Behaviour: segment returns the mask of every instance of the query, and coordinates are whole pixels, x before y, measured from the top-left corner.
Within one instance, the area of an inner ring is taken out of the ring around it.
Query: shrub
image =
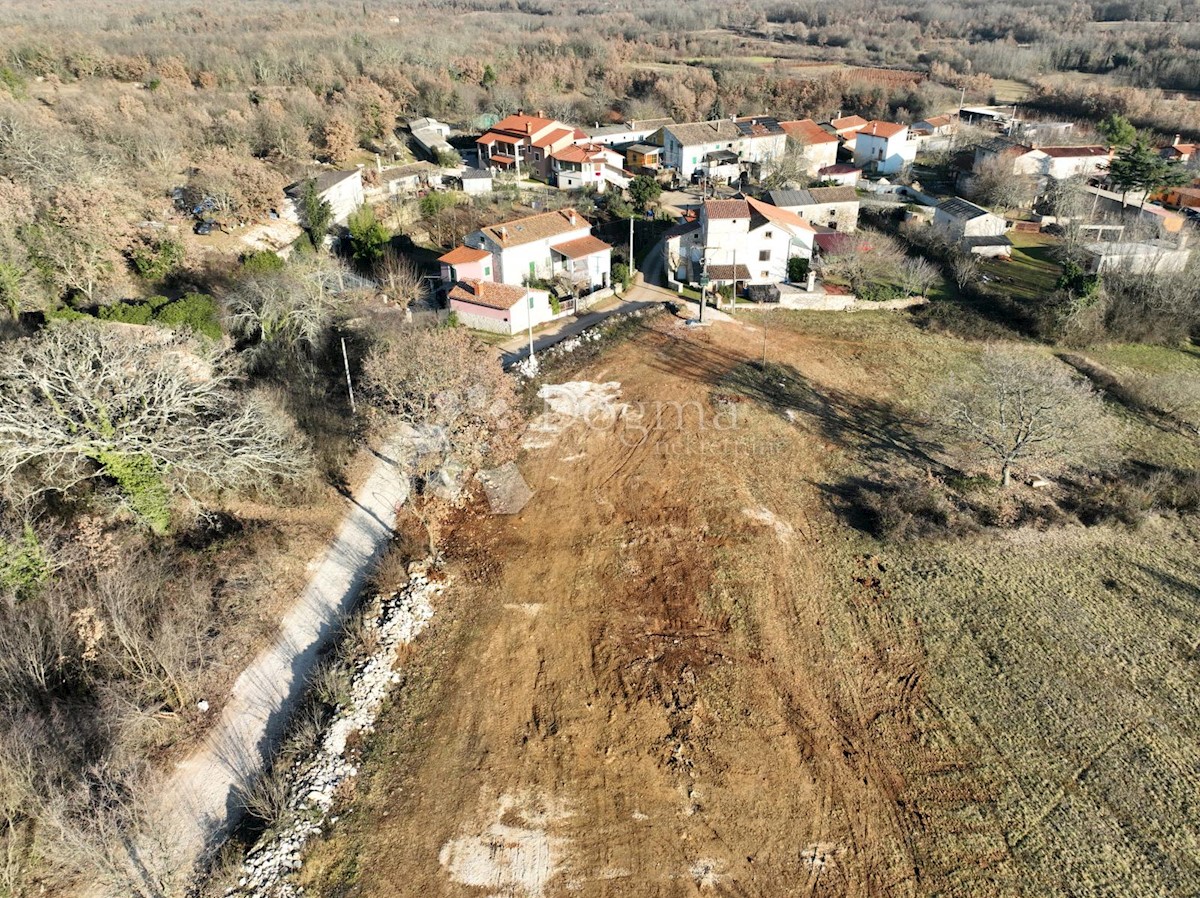
[[[628,289],[631,283],[631,279],[629,267],[623,263],[615,263],[612,267],[612,279],[614,283],[619,283],[623,289]]]
[[[810,264],[809,260],[799,257],[789,257],[787,264],[787,280],[793,283],[797,283],[806,281],[809,272]]]
[[[102,320],[139,325],[146,325],[150,322],[153,311],[149,305],[144,303],[133,303],[122,301],[109,306],[101,306],[98,311],[98,317]]]
[[[170,493],[152,457],[147,454],[127,454],[114,451],[102,451],[95,454],[96,460],[119,487],[131,510],[156,534],[164,534],[169,530],[171,505]]]
[[[257,274],[270,273],[282,269],[285,264],[284,260],[274,252],[267,250],[258,250],[246,254],[242,257],[241,262],[244,272],[248,274]],[[308,236],[304,233],[303,237]]]
[[[154,316],[155,322],[175,329],[186,329],[214,340],[219,340],[222,335],[219,319],[217,303],[212,297],[206,294],[192,292],[162,307]]]
[[[141,238],[130,250],[130,260],[137,274],[145,280],[156,282],[163,280],[167,275],[182,263],[185,255],[184,245],[180,241],[163,236]]]
[[[26,521],[21,536],[7,540],[0,535],[0,594],[13,594],[19,601],[29,598],[46,582],[50,572],[49,558],[30,524]]]

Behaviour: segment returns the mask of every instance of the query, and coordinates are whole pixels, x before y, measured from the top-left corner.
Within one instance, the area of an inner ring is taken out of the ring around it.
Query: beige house
[[[780,122],[781,126],[787,135],[789,146],[795,146],[805,161],[805,171],[811,177],[816,177],[820,169],[837,164],[837,153],[840,142],[837,136],[826,131],[811,119]]]
[[[553,167],[551,158],[553,153],[571,145],[584,134],[571,126],[541,116],[511,115],[500,121],[477,139],[480,168],[511,170],[548,182],[552,178]]]
[[[991,212],[985,208],[958,197],[951,197],[939,203],[934,212],[932,227],[941,232],[948,240],[960,244],[971,238],[1002,237],[1008,229],[1006,219]]]
[[[342,171],[324,171],[312,177],[299,181],[287,188],[286,195],[297,203],[297,210],[301,209],[298,201],[303,197],[307,183],[312,182],[318,197],[327,202],[332,210],[333,222],[344,225],[350,215],[365,202],[364,188],[361,169]]]

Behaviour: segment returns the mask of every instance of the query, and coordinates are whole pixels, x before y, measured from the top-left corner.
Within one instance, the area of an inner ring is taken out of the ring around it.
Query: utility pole
[[[536,363],[534,353],[534,346],[532,328],[532,315],[535,299],[532,292],[529,297],[527,312],[527,318],[529,345],[529,358],[531,361],[531,369]]]
[[[702,325],[704,318],[704,313],[705,299],[708,282],[708,247],[705,247],[702,263],[701,288],[700,292],[699,315],[699,321]]]
[[[349,398],[352,410],[352,414],[356,413],[356,405],[352,385],[345,338],[341,336],[341,346],[343,355],[345,374]]]
[[[634,227],[635,219],[631,216],[629,222],[630,226],[629,235],[629,276],[633,278],[636,272],[634,249]]]

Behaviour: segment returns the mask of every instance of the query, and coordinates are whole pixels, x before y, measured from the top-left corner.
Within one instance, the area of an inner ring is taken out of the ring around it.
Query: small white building
[[[870,168],[880,174],[894,174],[903,170],[915,160],[918,142],[911,139],[909,129],[906,125],[875,120],[870,122],[855,134],[854,164],[862,168]]]
[[[459,175],[463,192],[470,196],[486,195],[493,191],[493,174],[489,171],[467,167]]]
[[[317,196],[329,203],[335,224],[345,224],[349,216],[363,204],[365,200],[361,168],[351,170],[339,171],[323,171],[311,177],[297,182],[287,188],[286,194],[296,202],[297,211],[302,211],[301,199],[310,181],[314,186]]]
[[[1185,269],[1190,258],[1191,250],[1161,239],[1140,242],[1117,241],[1089,243],[1084,246],[1086,257],[1084,268],[1087,273],[1094,274],[1115,270],[1123,270],[1139,274],[1161,274],[1181,272]]]
[[[985,208],[958,197],[952,197],[941,201],[935,209],[932,226],[939,231],[950,241],[958,243],[967,238],[988,237],[998,237],[1004,235],[1008,228],[1006,219],[991,212]]]
[[[432,159],[437,160],[440,154],[455,152],[447,140],[451,130],[449,125],[440,122],[432,118],[418,118],[409,122],[409,129],[415,141]]]
[[[858,132],[869,124],[867,120],[857,115],[840,116],[822,124],[822,128],[839,139],[841,143],[850,152],[854,151]]]
[[[862,170],[851,163],[837,163],[817,170],[817,178],[823,182],[829,182],[834,186],[844,186],[855,187],[861,179]]]
[[[576,142],[598,144],[615,147],[644,142],[654,142],[650,139],[664,128],[675,124],[673,119],[666,117],[652,119],[629,121],[624,123],[602,126],[597,122],[594,127],[581,129],[583,134]]]
[[[572,144],[551,154],[552,171],[556,185],[561,189],[579,189],[590,187],[602,194],[610,185],[622,189],[629,184],[631,177],[624,169],[625,156],[609,147],[593,143]]]

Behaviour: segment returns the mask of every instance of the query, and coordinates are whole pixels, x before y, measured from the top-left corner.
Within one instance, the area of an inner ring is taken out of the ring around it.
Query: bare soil
[[[884,466],[922,466],[923,447],[905,428],[900,400],[918,394],[933,374],[968,363],[978,346],[918,331],[898,315],[760,317],[693,330],[665,316],[562,380],[619,384],[620,416],[592,410],[587,422],[540,419],[519,465],[536,496],[516,517],[465,512],[450,530],[446,548],[452,586],[366,754],[359,784],[330,835],[307,856],[302,878],[309,894],[327,896],[660,896],[1156,895],[1200,879],[1194,860],[1197,732],[1184,709],[1195,705],[1196,534],[1192,525],[1163,519],[1142,532],[1077,527],[910,547],[878,543],[838,518],[834,487],[844,478]],[[771,360],[793,366],[805,386],[763,384],[756,400],[736,390],[737,377],[765,351]],[[571,387],[553,395],[604,395],[606,390]]]

